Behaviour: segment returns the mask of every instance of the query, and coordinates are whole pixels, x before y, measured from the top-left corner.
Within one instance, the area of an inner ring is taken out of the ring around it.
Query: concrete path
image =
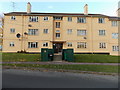
[[[66,65],[70,64],[71,65],[114,65],[115,66],[120,65],[120,63],[75,63],[63,61],[52,61],[50,62],[0,62],[0,64],[6,64],[4,63],[15,64],[40,64],[44,65],[51,64],[55,64]]]

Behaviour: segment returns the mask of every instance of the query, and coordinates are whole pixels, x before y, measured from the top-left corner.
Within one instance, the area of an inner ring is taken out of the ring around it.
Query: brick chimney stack
[[[27,12],[28,14],[31,13],[31,5],[29,1],[27,4]]]
[[[84,7],[84,15],[88,15],[88,5],[87,3]]]

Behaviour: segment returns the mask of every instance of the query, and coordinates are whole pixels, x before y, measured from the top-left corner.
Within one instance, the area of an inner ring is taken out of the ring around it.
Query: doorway
[[[57,53],[62,52],[63,44],[64,43],[53,43],[54,54],[55,53]]]

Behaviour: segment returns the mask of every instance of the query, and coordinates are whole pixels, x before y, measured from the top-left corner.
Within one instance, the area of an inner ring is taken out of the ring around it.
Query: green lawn
[[[68,70],[75,70],[86,71],[101,72],[117,73],[118,73],[118,66],[103,65],[53,65],[51,64],[47,65],[33,64],[3,64],[3,66],[7,66],[20,67],[28,67],[28,68],[32,67],[43,68],[51,69],[55,69],[59,70],[57,69]]]
[[[118,58],[120,58],[120,56],[113,56],[109,55],[95,54],[75,54],[74,57],[74,62],[80,62],[93,63],[118,63]]]
[[[15,62],[19,62],[18,61],[22,62],[26,62],[27,61],[31,62],[34,61],[32,62],[40,61],[40,54],[31,54],[17,53],[3,53],[2,56],[2,61],[5,62],[13,62],[11,61]]]
[[[118,56],[105,55],[99,54],[74,54],[74,61],[72,62],[77,62],[92,63],[118,63]],[[2,56],[2,61],[5,62],[10,62],[14,61],[19,62],[17,61],[23,62],[27,62],[28,61],[33,62],[40,61],[40,54],[32,54],[18,53],[3,53]],[[119,57],[120,59],[120,56]]]

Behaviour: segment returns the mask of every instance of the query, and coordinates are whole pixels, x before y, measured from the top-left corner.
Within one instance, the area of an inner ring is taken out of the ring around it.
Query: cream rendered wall
[[[68,22],[68,18],[67,16],[63,16],[63,20],[53,20],[53,16],[49,16],[48,15],[49,19],[48,21],[44,21],[42,18],[46,16],[38,16],[39,18],[38,22],[29,22],[29,16],[24,16],[20,15],[22,16],[16,16],[16,20],[10,20],[10,17],[12,16],[5,16],[4,23],[3,48],[3,52],[16,52],[21,50],[25,50],[28,52],[40,52],[40,49],[43,48],[52,48],[52,42],[50,41],[66,41],[66,43],[63,43],[63,49],[70,48],[74,48],[75,53],[109,53],[112,55],[118,55],[118,52],[112,51],[112,46],[114,45],[118,45],[118,40],[116,39],[112,39],[112,33],[117,33],[118,31],[118,27],[112,27],[111,24],[111,20],[110,22],[108,18],[105,18],[105,23],[102,24],[98,23],[98,17],[86,17],[86,23],[77,23],[77,17],[72,17],[72,22]],[[24,35],[24,32],[28,32],[28,29],[38,29],[39,33],[39,34],[34,36],[30,35]],[[77,48],[77,42],[87,42],[87,48],[83,49]],[[87,30],[87,35],[83,36],[77,36],[77,29],[83,30]],[[38,42],[38,48],[28,48],[28,42]],[[100,42],[104,42],[106,43],[106,47],[105,49],[101,49],[99,48],[99,44]],[[99,36],[99,30],[106,30],[106,35],[104,36]],[[56,38],[55,36],[56,30],[60,30],[61,36],[60,38]],[[17,38],[15,34],[19,33],[23,35],[23,40]],[[56,28],[55,25],[56,22],[61,22],[60,28]],[[47,47],[43,47],[42,45],[44,42],[48,42],[49,46]],[[15,28],[15,33],[13,34],[10,33],[10,28]],[[67,47],[67,42],[72,42],[73,46],[71,47]],[[49,33],[48,34],[44,34],[43,31],[44,29],[48,29],[49,31]],[[15,44],[15,46],[14,47],[10,47],[9,44],[10,42],[14,42]],[[67,34],[67,31],[68,29],[72,29],[72,34]],[[32,27],[27,26],[31,23]],[[88,39],[84,39],[85,36]]]
[[[68,21],[67,17],[64,17],[63,20],[63,39],[67,42],[72,42],[73,46],[71,47],[74,48],[75,53],[82,52],[90,52],[90,48],[91,50],[90,45],[87,45],[87,47],[88,48],[83,49],[77,48],[77,42],[87,42],[87,44],[91,41],[90,40],[90,36],[91,34],[89,29],[90,25],[89,22],[90,18],[87,18],[87,23],[77,23],[77,17],[72,17],[72,22],[68,22]],[[87,30],[87,35],[83,36],[77,36],[77,29],[83,30]],[[72,34],[67,34],[67,30],[70,29],[72,29]],[[65,45],[64,48],[70,48],[66,46],[68,45],[67,44],[63,44]],[[87,39],[84,39],[84,37],[87,37]]]
[[[52,39],[53,33],[53,18],[51,17],[50,16],[48,21],[43,21],[43,17],[45,16],[39,16],[39,22],[29,22],[29,16],[16,16],[16,20],[10,20],[10,17],[12,16],[5,16],[4,31],[4,40],[3,44],[4,42],[3,52],[15,52],[23,50],[25,50],[29,52],[40,52],[40,49],[43,48],[52,48],[52,45],[50,41],[52,41],[53,37]],[[38,29],[39,33],[40,34],[35,36],[29,35],[25,36],[24,33],[24,32],[28,32],[28,29]],[[36,48],[32,49],[34,48],[28,48],[28,42],[38,42],[38,48],[34,49]],[[23,39],[20,38],[20,41],[16,36],[17,33],[21,33],[19,34],[23,35]],[[47,34],[43,34],[43,29],[49,29],[49,33]],[[13,34],[10,33],[10,28],[15,28],[15,33]],[[48,47],[44,47],[41,45],[45,42],[48,42],[49,47],[48,45]],[[9,44],[10,42],[14,42],[15,43],[15,47],[10,47]],[[28,27],[29,24],[33,25],[31,26],[33,27]]]

